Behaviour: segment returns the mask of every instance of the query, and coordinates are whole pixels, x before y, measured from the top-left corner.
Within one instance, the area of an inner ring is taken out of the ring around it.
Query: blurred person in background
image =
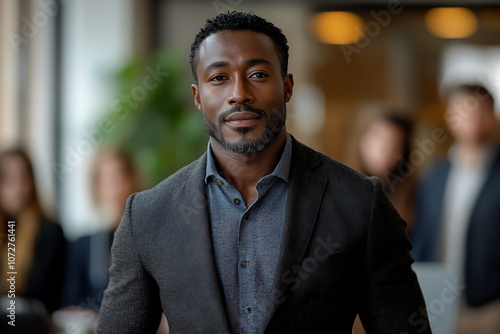
[[[93,200],[100,217],[101,231],[94,234],[82,237],[70,244],[62,299],[62,306],[72,305],[99,311],[103,293],[108,283],[108,271],[111,261],[111,247],[114,233],[120,221],[125,208],[126,198],[139,190],[139,178],[137,170],[130,156],[122,151],[118,150],[103,150],[97,154],[92,168],[91,181]]]
[[[353,151],[355,155],[353,165],[359,171],[369,176],[376,176],[381,180],[384,190],[394,206],[408,225],[407,230],[411,230],[414,217],[414,195],[416,180],[414,169],[409,165],[413,124],[410,119],[398,112],[385,107],[366,108],[360,116],[356,133],[357,140],[353,141],[354,147]],[[365,333],[358,316],[353,329],[354,334]]]
[[[492,139],[499,124],[494,114],[494,101],[492,96],[484,87],[476,85],[464,85],[451,90],[448,95],[445,119],[450,132],[455,140],[445,160],[433,166],[422,180],[417,193],[415,230],[412,239],[414,246],[412,253],[417,261],[441,261],[446,263],[457,275],[460,290],[463,298],[457,325],[457,333],[491,334],[500,332],[500,150],[497,142]]]
[[[114,233],[118,226],[125,208],[126,200],[130,195],[140,190],[140,174],[130,155],[119,149],[103,149],[96,155],[91,172],[91,185],[93,201],[100,217],[101,231],[87,236],[82,237],[69,244],[69,249],[61,305],[63,309],[61,310],[58,324],[62,327],[66,327],[68,323],[76,324],[82,332],[92,333],[95,329],[96,321],[101,305],[103,294],[109,279],[108,270],[111,263],[111,249]],[[168,333],[168,326],[163,316],[158,333]]]
[[[410,164],[411,139],[413,126],[411,120],[399,113],[385,109],[375,114],[365,126],[359,138],[357,149],[359,165],[359,170],[363,173],[369,176],[375,176],[379,178],[384,186],[384,190],[395,207],[408,225],[410,231],[413,224],[414,207],[413,209],[415,184],[415,176],[414,169]]]
[[[15,329],[23,332],[23,326],[34,325],[44,325],[38,320],[22,321],[23,304],[28,305],[27,312],[41,314],[40,307],[40,301],[48,312],[52,312],[57,308],[62,285],[66,244],[62,229],[59,225],[47,218],[42,210],[37,192],[33,167],[26,153],[18,148],[4,152],[0,157],[0,219],[1,223],[0,256],[0,267],[2,271],[2,279],[0,285],[3,295],[7,295],[9,288],[9,283],[6,279],[7,272],[16,271],[15,288],[16,303],[18,307],[16,316],[20,318]],[[8,221],[15,221],[15,270],[11,270],[7,260],[8,256]],[[39,326],[37,331],[32,332],[44,332]],[[2,323],[7,322],[6,317]]]

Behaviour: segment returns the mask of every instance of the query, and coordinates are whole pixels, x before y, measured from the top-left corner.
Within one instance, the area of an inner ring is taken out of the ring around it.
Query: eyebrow
[[[272,63],[269,61],[263,58],[258,58],[254,59],[251,59],[246,61],[245,64],[249,66],[255,66],[253,65],[263,64],[272,66]]]
[[[256,58],[254,59],[250,59],[245,62],[245,65],[250,66],[254,66],[259,64],[263,64],[272,66],[271,62],[263,58]],[[212,63],[205,68],[205,72],[213,69],[216,68],[228,67],[229,63],[225,61],[219,61]]]
[[[212,70],[210,69],[225,67],[229,66],[229,63],[224,61],[219,61],[212,63],[205,68],[205,71]]]

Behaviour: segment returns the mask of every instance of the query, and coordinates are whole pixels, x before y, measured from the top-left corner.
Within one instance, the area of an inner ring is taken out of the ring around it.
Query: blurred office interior
[[[282,29],[289,40],[290,50],[289,72],[294,73],[295,83],[294,97],[288,107],[288,129],[297,138],[324,153],[348,164],[353,160],[350,145],[363,110],[374,104],[386,104],[410,116],[416,123],[415,138],[427,139],[435,128],[446,129],[443,117],[445,106],[439,94],[447,84],[463,80],[473,80],[488,86],[496,98],[500,99],[500,9],[493,0],[463,1],[396,1],[367,0],[263,1],[237,0],[204,1],[146,0],[1,0],[0,8],[0,150],[15,146],[25,146],[34,163],[42,205],[61,222],[67,237],[71,240],[99,229],[90,193],[90,168],[98,146],[119,131],[121,124],[133,119],[135,101],[123,119],[116,118],[107,123],[105,118],[121,98],[123,90],[118,73],[124,73],[127,64],[141,64],[144,73],[155,71],[154,55],[162,54],[172,58],[168,66],[177,72],[158,79],[161,85],[169,85],[181,98],[183,112],[191,114],[181,133],[203,131],[202,120],[191,100],[191,77],[188,59],[190,43],[206,19],[228,10],[251,11],[269,20]],[[154,138],[143,140],[130,137],[138,154],[134,159],[154,163],[159,150],[148,145]],[[191,145],[199,146],[171,165],[173,170],[205,150],[206,136]],[[435,145],[435,149],[425,156],[422,166],[445,153],[452,139]],[[145,187],[150,187],[157,179],[167,177],[170,170],[165,169],[152,178],[145,177]],[[171,138],[165,143],[156,143],[167,151],[179,143]],[[144,92],[129,87],[131,94],[136,93],[139,106]],[[158,136],[158,142],[167,137]]]
[[[132,158],[139,171],[138,190],[151,187],[177,169],[195,159],[206,149],[207,140],[201,115],[193,104],[190,86],[193,82],[188,58],[192,41],[207,19],[228,11],[254,12],[279,26],[288,38],[290,49],[289,72],[294,74],[295,83],[294,94],[288,106],[287,128],[297,139],[334,158],[359,169],[356,144],[362,129],[380,109],[391,109],[412,123],[410,164],[412,168],[411,177],[417,179],[426,166],[445,155],[453,141],[443,116],[446,109],[444,98],[449,87],[462,83],[479,84],[488,89],[496,100],[495,113],[500,118],[500,10],[496,0],[309,0],[0,0],[0,152],[16,146],[24,148],[32,160],[38,193],[44,211],[61,225],[69,241],[107,229],[96,202],[94,179],[96,159],[104,149],[119,149]],[[92,314],[91,319],[79,316],[82,334],[96,320]],[[430,279],[423,287],[442,292]],[[496,133],[500,141],[500,127]]]

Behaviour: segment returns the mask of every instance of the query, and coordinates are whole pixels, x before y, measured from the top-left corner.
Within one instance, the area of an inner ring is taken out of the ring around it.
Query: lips
[[[258,115],[254,113],[250,112],[235,112],[228,116],[225,121],[230,124],[234,126],[249,126],[259,121],[261,117]]]

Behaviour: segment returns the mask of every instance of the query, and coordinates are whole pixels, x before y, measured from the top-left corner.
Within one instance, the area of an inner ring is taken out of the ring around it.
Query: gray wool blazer
[[[406,231],[406,225],[385,195],[378,179],[367,177],[332,159],[305,146],[293,138],[292,159],[285,225],[273,289],[269,296],[273,302],[267,316],[265,333],[351,333],[353,322],[358,312],[367,333],[431,333],[425,305],[417,279],[411,268],[410,244]],[[113,243],[109,285],[105,292],[97,330],[98,333],[155,333],[163,311],[168,321],[171,333],[231,333],[224,297],[215,263],[205,186],[206,153],[197,160],[176,172],[151,190],[135,194],[128,199],[126,209]]]

